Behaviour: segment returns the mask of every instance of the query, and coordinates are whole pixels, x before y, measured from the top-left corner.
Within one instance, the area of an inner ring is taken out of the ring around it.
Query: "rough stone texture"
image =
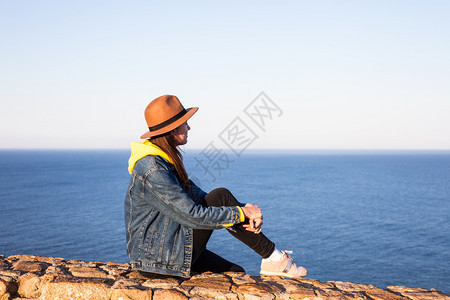
[[[132,287],[128,288],[112,289],[111,298],[109,299],[116,300],[131,300],[135,299],[150,300],[152,299],[152,290],[150,289],[143,289],[136,287],[132,288]]]
[[[18,293],[21,297],[28,298],[37,298],[40,296],[42,283],[46,279],[34,273],[26,273],[20,277],[19,280],[19,284]]]
[[[59,278],[51,281],[44,286],[39,299],[51,300],[56,299],[75,299],[98,300],[106,300],[110,299],[111,293],[110,287],[105,280],[100,280],[96,278],[86,278],[66,277],[64,278]]]
[[[182,293],[178,291],[170,289],[166,290],[157,290],[154,295],[153,298],[153,300],[164,300],[168,299],[177,300],[181,300],[190,299]]]
[[[286,279],[274,276],[255,276],[229,272],[222,274],[217,274],[208,272],[185,279],[145,273],[131,269],[129,264],[109,262],[90,262],[78,260],[66,260],[56,257],[47,257],[28,255],[16,255],[8,257],[0,254],[0,300],[39,299],[63,300],[67,299],[124,300],[186,299],[269,300],[307,299],[311,300],[330,299],[407,300],[450,299],[450,297],[435,289],[428,290],[424,289],[399,286],[390,286],[385,289],[365,284],[337,281],[321,282],[316,279]]]
[[[449,295],[444,298],[441,297],[443,296],[441,292],[435,289],[427,290],[420,288],[413,288],[401,286],[389,286],[388,285],[387,290],[400,294],[408,298],[408,299],[419,300],[429,300],[442,299],[446,299],[450,300],[450,299]]]
[[[1,276],[0,274],[0,300],[13,298],[12,297],[12,295],[15,295],[17,291],[17,284],[12,277],[6,276]]]
[[[76,265],[78,266],[73,266],[69,268],[69,272],[75,277],[102,278],[106,278],[108,274],[103,271],[99,270],[99,269],[87,266],[80,266]]]

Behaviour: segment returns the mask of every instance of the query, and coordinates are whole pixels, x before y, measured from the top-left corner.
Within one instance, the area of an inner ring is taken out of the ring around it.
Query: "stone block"
[[[17,283],[14,279],[14,278],[7,276],[0,276],[0,297],[2,297],[4,295],[13,295],[17,292],[18,286],[17,288]]]
[[[78,266],[73,266],[69,267],[69,271],[73,276],[78,277],[99,278],[107,278],[108,274],[96,268],[85,266],[80,266],[76,265]]]
[[[48,266],[46,263],[44,263],[36,261],[32,261],[18,260],[13,265],[13,270],[19,271],[22,272],[42,272],[46,270]]]
[[[213,274],[215,275],[203,276],[194,276],[190,279],[182,282],[181,285],[183,286],[196,287],[208,289],[216,291],[220,291],[227,292],[230,290],[231,284],[231,280],[224,275],[220,274]]]
[[[20,271],[10,270],[12,269],[7,269],[5,270],[0,270],[0,276],[4,276],[9,277],[16,279],[18,279],[22,273]]]
[[[7,258],[8,260],[13,261],[13,262],[18,260],[31,261],[37,261],[35,255],[24,255],[20,254],[18,255],[12,255]]]
[[[63,258],[59,257],[49,257],[39,256],[35,256],[36,261],[42,262],[45,263],[52,265],[59,265],[64,263],[65,261]]]
[[[0,270],[4,270],[9,269],[10,265],[9,262],[4,259],[0,259]]]
[[[129,265],[125,266],[117,264],[106,264],[101,266],[98,268],[102,270],[105,272],[109,275],[116,276],[123,276],[129,273],[130,271],[131,270]]]
[[[152,298],[152,290],[150,289],[142,289],[130,287],[126,288],[124,288],[112,289],[111,298],[111,300],[151,300]]]
[[[263,282],[256,282],[258,283],[250,284],[245,284],[237,286],[233,286],[232,289],[233,292],[243,294],[252,294],[262,296],[260,295],[273,294],[277,294],[283,291],[279,287]]]
[[[43,286],[41,295],[39,299],[42,300],[70,300],[74,299],[93,300],[108,300],[112,294],[107,280],[98,278],[76,278],[67,276],[50,281]]]
[[[367,289],[365,292],[368,296],[375,300],[383,300],[387,299],[392,300],[408,300],[408,298],[401,296],[385,290],[381,289],[382,288],[372,287],[374,288]]]
[[[247,274],[245,275],[237,276],[233,276],[232,279],[233,283],[237,285],[247,284],[251,284],[256,282],[256,281],[253,277],[253,276]]]
[[[340,290],[351,292],[365,291],[366,290],[370,288],[373,288],[373,286],[369,285],[356,283],[339,281],[330,281],[329,283],[335,284],[333,285]]]
[[[249,294],[241,294],[243,295],[239,295],[239,299],[242,300],[275,300],[278,298],[274,295],[270,294],[261,295]]]
[[[342,292],[342,291],[330,289],[321,289],[317,288],[319,289],[314,289],[314,291],[316,295],[319,299],[340,300],[348,299],[345,293]]]
[[[434,289],[430,290],[428,290],[421,288],[414,288],[402,286],[388,286],[386,290],[391,291],[406,297],[413,300],[430,300],[441,299],[450,300],[450,297],[441,293],[441,292]]]
[[[294,300],[301,299],[314,299],[316,295],[315,294],[313,289],[303,287],[299,287],[296,289],[288,292],[289,296],[289,298]]]
[[[300,279],[290,279],[297,282],[298,282],[302,284],[306,287],[311,286],[312,288],[312,286],[323,289],[333,289],[336,287],[330,282],[322,282],[317,279],[302,278]]]
[[[192,297],[199,297],[208,299],[223,300],[229,300],[231,299],[238,300],[238,295],[228,290],[217,290],[201,287],[194,287],[190,290],[189,295]]]
[[[428,290],[421,288],[415,288],[403,286],[388,286],[387,289],[388,290],[395,292],[401,293],[404,292],[425,292]]]
[[[129,278],[140,279],[145,280],[149,279],[149,275],[144,272],[141,272],[137,270],[133,270],[127,274],[126,277]]]
[[[166,290],[157,290],[155,291],[153,296],[153,300],[169,300],[167,299],[174,300],[185,300],[189,299],[188,297],[179,291],[170,289]]]
[[[36,262],[40,262],[45,263],[50,265],[53,264],[59,264],[64,262],[64,259],[60,257],[49,257],[33,255],[13,255],[7,258],[10,260],[18,261],[17,260]]]
[[[43,279],[36,274],[34,273],[26,273],[26,274],[20,277],[19,280],[19,284],[18,293],[21,297],[28,298],[37,298],[40,296],[41,292],[40,288],[41,288]]]
[[[147,287],[153,289],[171,289],[180,285],[181,280],[179,280],[175,278],[170,278],[162,279],[157,278],[153,279],[149,279],[145,281],[142,285],[142,286]]]
[[[54,265],[50,266],[46,269],[45,275],[57,277],[57,276],[68,275],[68,274],[64,268],[60,266],[52,266]]]
[[[288,293],[292,291],[299,290],[304,290],[308,289],[312,291],[313,291],[313,287],[311,284],[296,280],[297,279],[285,279],[281,277],[275,276],[271,276],[273,277],[261,277],[261,279],[256,279],[259,281],[263,280],[264,282],[278,287],[281,289],[282,293]]]
[[[71,259],[67,261],[67,265],[77,265],[82,266],[80,265],[85,265],[88,263],[85,261],[73,259]]]

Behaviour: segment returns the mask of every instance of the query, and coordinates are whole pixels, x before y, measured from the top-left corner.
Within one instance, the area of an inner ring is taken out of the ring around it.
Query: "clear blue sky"
[[[200,109],[191,122],[189,148],[204,148],[209,142],[218,140],[219,134],[238,116],[245,120],[244,108],[263,90],[282,110],[283,114],[267,123],[265,133],[254,128],[259,138],[252,144],[251,148],[324,149],[450,149],[450,1],[157,1],[8,1],[0,0],[0,105],[0,148],[126,148],[146,130],[143,112],[149,101],[163,94],[176,94],[186,107],[199,105]]]

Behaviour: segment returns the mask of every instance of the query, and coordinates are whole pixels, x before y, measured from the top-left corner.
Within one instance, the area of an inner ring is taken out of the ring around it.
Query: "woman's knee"
[[[231,192],[226,188],[224,187],[221,187],[213,189],[210,193],[211,193],[224,196],[230,196],[230,195],[232,196]]]
[[[221,187],[213,190],[206,195],[205,200],[207,202],[208,206],[235,206],[239,205],[239,203],[229,190],[223,187]]]

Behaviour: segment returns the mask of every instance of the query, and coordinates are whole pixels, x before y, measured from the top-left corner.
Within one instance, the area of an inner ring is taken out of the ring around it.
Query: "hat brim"
[[[151,137],[157,136],[171,131],[175,129],[184,123],[189,119],[198,111],[198,107],[194,107],[190,108],[187,108],[186,111],[188,112],[181,117],[177,120],[170,124],[158,130],[154,131],[148,131],[145,133],[139,138],[143,139],[147,139]]]

